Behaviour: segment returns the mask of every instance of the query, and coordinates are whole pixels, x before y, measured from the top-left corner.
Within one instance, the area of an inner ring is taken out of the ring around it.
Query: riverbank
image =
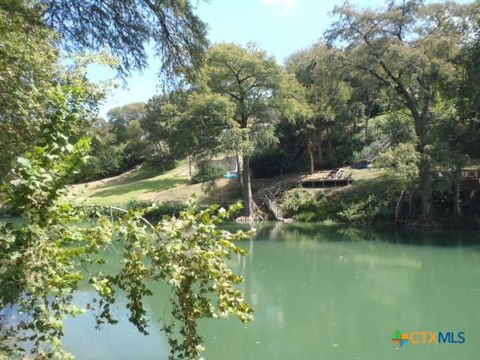
[[[338,224],[380,228],[385,227],[460,228],[480,228],[480,201],[476,198],[463,200],[464,216],[459,219],[453,218],[451,200],[447,195],[435,196],[435,220],[428,224],[420,223],[420,194],[413,194],[408,205],[408,211],[403,214],[402,221],[398,221],[396,212],[403,185],[401,181],[379,169],[371,168],[362,170],[345,168],[345,172],[353,178],[353,183],[347,186],[312,189],[303,188],[298,185],[282,193],[277,200],[282,217],[295,221],[328,225]],[[141,166],[116,177],[71,186],[75,203],[82,205],[120,206],[131,208],[148,207],[154,202],[163,204],[155,218],[160,214],[178,211],[189,198],[195,195],[201,204],[208,205],[216,203],[226,206],[242,199],[240,184],[237,179],[221,179],[216,182],[216,187],[213,191],[206,193],[200,184],[192,184],[190,180],[188,164],[182,161],[177,167],[165,173],[148,166]],[[277,182],[299,177],[301,174],[290,174],[267,179],[254,179],[253,186],[258,205],[264,206],[260,193]]]
[[[398,215],[399,204],[402,194],[402,185],[401,181],[380,171],[376,171],[369,176],[357,179],[352,185],[338,188],[314,189],[295,188],[284,193],[279,202],[279,206],[284,216],[302,222],[321,223],[327,225],[337,224],[381,228],[388,227],[455,229],[463,228],[472,229],[480,229],[480,204],[476,198],[468,199],[463,202],[464,211],[461,217],[455,218],[452,211],[451,198],[445,195],[434,196],[435,214],[434,219],[427,223],[420,221],[421,211],[421,203],[420,194],[413,193],[408,204],[403,204],[404,210],[401,219]]]

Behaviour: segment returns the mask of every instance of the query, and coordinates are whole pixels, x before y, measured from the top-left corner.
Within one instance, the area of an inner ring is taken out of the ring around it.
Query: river
[[[480,358],[480,236],[479,232],[413,232],[388,230],[376,231],[357,229],[330,229],[314,225],[286,224],[269,224],[259,228],[255,239],[241,244],[251,251],[248,257],[231,259],[231,266],[246,279],[243,288],[249,301],[256,309],[254,322],[245,325],[234,319],[223,321],[213,320],[203,321],[200,325],[207,350],[203,357],[211,360],[352,359],[379,360],[394,359],[449,360]],[[147,300],[151,319],[150,336],[140,335],[126,320],[125,312],[120,308],[115,312],[121,320],[118,325],[108,326],[100,331],[95,330],[92,316],[88,314],[66,321],[65,347],[80,359],[168,359],[168,344],[160,330],[161,319],[168,317],[164,294]],[[408,343],[402,348],[392,341],[396,330],[405,333],[416,331],[441,332],[454,332],[453,339],[458,341],[458,332],[464,332],[465,343],[442,343],[422,344],[421,334],[414,338],[419,344]],[[76,301],[83,304],[93,296],[86,286],[76,294]],[[119,261],[112,253],[111,262]]]

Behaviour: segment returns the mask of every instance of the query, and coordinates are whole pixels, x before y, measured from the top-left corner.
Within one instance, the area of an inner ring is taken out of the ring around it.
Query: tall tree
[[[470,13],[473,18],[475,35],[470,42],[463,47],[458,59],[458,72],[459,74],[457,86],[449,89],[455,89],[455,94],[450,93],[450,97],[456,99],[456,104],[461,118],[464,122],[466,130],[463,135],[461,144],[465,152],[471,156],[480,159],[480,89],[478,85],[480,81],[480,2],[477,1],[472,4],[472,10]]]
[[[188,146],[178,146],[176,139],[176,135],[178,128],[178,121],[181,115],[185,111],[191,90],[187,90],[182,88],[179,88],[174,91],[152,97],[147,103],[145,118],[141,121],[142,127],[146,133],[150,150],[149,159],[162,164],[162,166],[172,164],[174,160],[181,159],[190,154]]]
[[[418,0],[410,1],[390,1],[386,9],[376,10],[359,10],[348,4],[335,8],[334,12],[339,18],[327,33],[329,40],[341,40],[351,52],[351,66],[363,71],[379,81],[391,90],[391,94],[396,101],[410,111],[418,139],[417,150],[420,155],[420,182],[422,201],[422,216],[424,221],[430,221],[432,214],[432,206],[431,117],[431,108],[438,99],[438,91],[454,74],[453,60],[463,42],[465,28],[462,23],[466,17],[467,7],[458,5],[454,3],[426,4]]]
[[[34,144],[37,137],[35,129],[45,110],[43,99],[48,87],[55,86],[57,74],[58,49],[64,49],[70,52],[107,50],[119,59],[119,70],[122,77],[134,69],[143,69],[147,64],[147,44],[154,44],[157,54],[162,58],[162,73],[171,76],[189,73],[199,64],[207,44],[206,35],[206,25],[195,15],[193,6],[190,1],[161,0],[124,1],[116,0],[101,1],[31,0],[0,1],[0,158],[0,178],[4,177],[10,167],[11,160]]]
[[[309,48],[295,53],[287,61],[287,71],[293,73],[306,90],[307,99],[312,111],[312,116],[306,119],[300,126],[299,136],[304,139],[309,156],[310,172],[314,172],[316,163],[320,165],[324,162],[326,156],[330,160],[334,159],[333,141],[336,124],[346,112],[347,107],[351,107],[350,101],[351,97],[351,87],[347,80],[348,73],[344,71],[341,51],[320,42]],[[327,145],[327,152],[325,157],[322,145],[325,141]],[[342,134],[346,133],[347,126],[343,123]],[[317,158],[315,162],[315,152]]]
[[[240,134],[241,141],[237,145],[243,156],[242,182],[246,206],[247,217],[253,216],[255,208],[252,192],[249,160],[253,145],[253,135],[266,129],[270,131],[271,135],[261,138],[272,139],[274,130],[270,125],[282,116],[292,119],[309,111],[305,104],[303,90],[293,76],[286,73],[276,62],[274,58],[268,56],[265,51],[259,49],[253,44],[248,44],[245,48],[229,43],[223,43],[213,47],[207,52],[205,64],[200,78],[203,82],[204,91],[210,91],[226,96],[234,105],[234,113],[233,118]]]

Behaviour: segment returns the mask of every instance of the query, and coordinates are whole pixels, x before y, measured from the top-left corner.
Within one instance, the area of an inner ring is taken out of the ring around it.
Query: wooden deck
[[[350,174],[346,175],[344,170],[340,169],[333,170],[329,170],[317,172],[313,174],[304,176],[301,180],[302,187],[307,188],[324,188],[345,186],[350,185],[353,181]]]
[[[480,190],[480,170],[472,169],[463,169],[462,172],[462,178],[460,186],[461,194],[462,192],[462,197],[469,199],[473,198]]]
[[[302,181],[302,186],[305,188],[325,188],[332,187],[345,186],[350,185],[353,181],[353,179],[349,178],[343,178],[341,179],[324,179],[314,180]]]
[[[462,170],[462,179],[465,180],[475,180],[480,181],[480,170],[472,169],[474,170],[469,169],[466,169]]]

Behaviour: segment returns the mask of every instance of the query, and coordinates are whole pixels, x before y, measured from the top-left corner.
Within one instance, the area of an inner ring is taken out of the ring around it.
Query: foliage
[[[266,178],[275,176],[280,175],[284,172],[287,161],[287,156],[285,152],[277,148],[268,148],[260,151],[254,152],[250,158],[250,165],[253,176],[259,178]]]
[[[192,183],[202,183],[202,186],[205,192],[210,193],[215,189],[215,184],[218,179],[222,178],[226,171],[225,167],[219,164],[215,164],[207,160],[203,160],[197,164],[197,172],[193,175],[192,179]]]
[[[132,103],[110,109],[107,114],[108,121],[111,125],[112,129],[111,130],[115,135],[117,143],[124,143],[132,138],[136,138],[142,135],[142,131],[140,127],[140,122],[142,122],[146,115],[146,107],[144,102],[137,102],[136,103]]]
[[[155,96],[148,100],[146,107],[146,112],[141,121],[141,126],[145,134],[145,140],[147,144],[146,153],[146,159],[149,164],[168,170],[172,168],[177,160],[184,159],[188,152],[188,148],[178,146],[177,141],[178,137],[177,134],[178,129],[177,124],[180,116],[185,107],[187,92],[180,88],[165,94]]]
[[[182,211],[187,211],[188,204],[184,202],[178,201],[165,201],[157,203],[151,201],[141,200],[131,200],[125,204],[124,208],[129,211],[142,211],[144,217],[150,221],[155,223],[167,216],[174,217],[178,217]]]
[[[455,83],[455,59],[463,45],[471,35],[471,19],[467,15],[472,6],[463,6],[448,2],[439,4],[426,4],[422,1],[397,2],[392,0],[385,9],[371,10],[359,9],[347,4],[335,8],[334,13],[339,17],[326,34],[329,40],[342,42],[348,47],[348,60],[351,66],[362,71],[384,86],[392,98],[390,102],[393,106],[408,109],[415,131],[418,143],[416,147],[420,157],[419,171],[422,200],[422,217],[425,222],[431,221],[432,211],[432,164],[430,151],[432,146],[432,109],[440,100],[440,91]]]
[[[353,162],[359,162],[364,161],[371,157],[372,157],[381,153],[382,149],[383,142],[379,140],[374,140],[369,144],[363,147],[361,151],[357,152],[354,152],[353,157]]]
[[[0,5],[0,150],[0,182],[4,179],[10,168],[14,159],[34,143],[39,131],[39,125],[44,118],[45,113],[44,102],[49,96],[50,90],[55,86],[51,79],[57,75],[56,61],[58,56],[49,44],[55,39],[55,35],[47,29],[39,27],[31,28],[24,15],[15,13],[11,14]]]
[[[255,207],[252,194],[249,164],[249,157],[254,145],[259,146],[258,141],[267,140],[270,145],[276,139],[275,126],[270,125],[278,122],[282,116],[292,121],[298,117],[304,116],[310,111],[306,105],[303,90],[294,77],[283,70],[272,57],[251,42],[244,48],[232,43],[221,43],[209,49],[198,81],[200,90],[207,93],[212,92],[226,98],[233,106],[233,119],[235,123],[232,133],[237,135],[234,144],[234,150],[242,154],[244,167],[242,173],[247,217],[253,216]],[[252,131],[260,132],[261,136],[252,135]],[[232,140],[227,138],[228,144],[232,145]]]
[[[125,291],[131,322],[144,334],[148,330],[144,298],[152,294],[150,287],[153,281],[165,280],[172,288],[172,321],[164,323],[171,347],[171,358],[199,358],[202,346],[196,323],[202,318],[225,317],[232,312],[245,322],[252,318],[252,310],[236,286],[243,280],[227,267],[225,260],[233,254],[245,255],[245,251],[233,243],[250,235],[217,230],[216,225],[239,210],[239,204],[229,210],[213,207],[200,211],[193,202],[176,217],[165,217],[155,226],[142,216],[153,209],[132,210],[114,209],[118,213],[115,223],[99,211],[89,227],[83,223],[92,212],[72,205],[65,187],[72,179],[81,163],[86,162],[90,141],[85,128],[93,118],[103,92],[86,80],[86,66],[97,54],[70,58],[72,65],[61,69],[58,56],[60,43],[68,50],[102,50],[104,46],[120,59],[119,71],[124,76],[130,69],[146,67],[146,43],[152,39],[162,60],[162,70],[171,75],[188,73],[186,66],[197,63],[206,45],[205,25],[194,15],[190,1],[80,1],[0,1],[0,102],[1,137],[11,152],[3,152],[9,182],[2,184],[2,201],[23,217],[17,226],[9,224],[0,226],[0,309],[10,308],[22,315],[21,322],[1,325],[0,357],[27,358],[27,350],[36,358],[73,358],[62,349],[63,321],[67,316],[77,316],[87,310],[73,306],[73,295],[82,281],[88,279],[99,295],[94,305],[98,325],[116,322],[109,311],[116,301],[115,293]],[[140,119],[133,119],[125,125],[121,146],[137,157],[142,148],[143,132]],[[112,244],[119,245],[123,258],[122,267],[117,274],[106,274],[102,266],[105,262],[101,253]],[[107,146],[107,142],[95,145],[104,158]],[[10,134],[20,134],[9,143]],[[11,159],[19,157],[12,168]],[[109,64],[108,56],[99,55]]]
[[[176,128],[172,136],[172,147],[195,158],[199,162],[205,159],[209,159],[222,152],[236,147],[239,140],[238,133],[236,124],[233,119],[235,108],[228,98],[220,94],[204,93],[193,94],[188,97],[188,104],[184,112],[180,115],[176,124]]]
[[[315,203],[316,199],[315,195],[311,192],[301,189],[294,189],[294,190],[287,192],[283,197],[280,205],[282,213],[286,218],[292,217],[299,213],[299,212],[309,208]]]
[[[389,220],[392,221],[394,214],[395,197],[390,193],[381,193],[379,194],[365,194],[365,198],[346,204],[342,210],[338,212],[338,217],[341,222],[353,224],[370,224],[377,223],[381,221]]]
[[[475,35],[472,37],[472,41],[464,45],[457,59],[457,70],[462,76],[458,80],[455,85],[448,88],[450,90],[448,98],[456,99],[456,105],[462,124],[466,129],[462,136],[462,142],[463,151],[471,157],[477,157],[480,152],[480,143],[478,139],[480,136],[480,93],[478,85],[480,81],[480,64],[478,60],[480,56],[480,4],[474,1],[471,13],[476,22],[474,27]]]
[[[58,203],[58,199],[65,194],[64,185],[80,162],[84,160],[89,141],[83,138],[73,145],[67,141],[75,132],[80,113],[75,105],[82,97],[82,87],[74,86],[59,89],[55,92],[56,104],[52,104],[50,121],[41,126],[44,143],[39,145],[24,157],[20,157],[12,173],[12,179],[9,184],[4,186],[5,198],[8,205],[23,215],[25,223],[18,229],[8,224],[1,227],[0,253],[2,268],[1,275],[0,308],[14,306],[16,310],[32,317],[3,332],[1,352],[13,357],[22,350],[22,344],[27,341],[33,344],[32,351],[39,356],[68,357],[61,348],[62,320],[67,315],[78,315],[81,311],[71,304],[72,292],[81,277],[71,259],[79,257],[91,244],[87,242],[95,232],[102,233],[102,226],[90,232],[70,229],[65,225],[77,219],[70,205]],[[71,246],[77,242],[86,241],[82,247]],[[85,238],[80,238],[84,232]]]
[[[418,178],[418,168],[419,156],[414,146],[410,143],[402,143],[395,147],[389,149],[381,155],[377,161],[376,166],[381,168],[385,168],[390,175],[395,177],[404,183],[405,189],[412,189]]]
[[[376,179],[360,180],[354,185],[334,191],[327,192],[296,189],[288,192],[281,198],[280,207],[285,217],[295,217],[298,221],[312,222],[358,224],[394,223],[395,205],[403,185],[399,179],[388,177],[381,177]]]
[[[118,174],[126,169],[124,165],[124,146],[120,146],[116,145],[116,137],[112,130],[112,125],[102,119],[95,119],[85,131],[85,135],[91,137],[91,143],[88,162],[79,167],[78,172],[74,177],[74,181],[78,182],[83,181],[89,181]]]
[[[143,305],[144,298],[152,294],[149,284],[154,280],[164,279],[172,286],[174,295],[172,299],[172,314],[175,321],[165,324],[165,330],[169,338],[172,359],[198,359],[203,349],[201,336],[198,334],[197,323],[200,318],[225,318],[232,312],[243,321],[251,320],[252,309],[247,305],[241,292],[234,287],[243,280],[226,266],[224,259],[232,253],[245,254],[244,250],[236,246],[232,242],[246,238],[246,234],[239,232],[232,234],[215,228],[222,220],[236,212],[238,208],[233,207],[230,212],[214,207],[198,212],[191,203],[189,209],[180,213],[179,218],[165,218],[156,225],[150,228],[142,222],[139,213],[129,212],[116,230],[124,242],[123,257],[125,261],[122,269],[115,275],[109,275],[100,272],[90,280],[101,296],[99,304],[99,323],[107,322],[116,323],[109,312],[115,301],[115,295],[119,288],[126,293],[128,300],[127,307],[130,311],[129,320],[143,333],[148,333],[146,311]]]
[[[378,140],[382,141],[388,138],[391,142],[392,146],[402,143],[412,143],[416,142],[416,137],[414,127],[412,123],[410,115],[404,111],[389,111],[370,119],[369,124],[369,139]]]
[[[242,232],[232,233],[216,229],[216,225],[239,210],[240,205],[232,206],[229,211],[216,207],[199,211],[193,202],[176,217],[165,217],[155,226],[142,216],[153,209],[131,210],[115,209],[118,213],[114,223],[100,211],[95,217],[92,227],[78,224],[88,218],[86,212],[69,204],[65,186],[80,162],[85,161],[89,143],[88,139],[82,138],[72,144],[69,139],[78,138],[79,124],[82,120],[84,92],[83,86],[75,85],[56,89],[54,104],[50,104],[50,118],[42,127],[43,139],[34,150],[19,158],[12,172],[12,181],[4,186],[5,200],[22,215],[23,223],[16,227],[8,224],[0,227],[0,309],[10,307],[25,315],[21,322],[2,327],[0,354],[9,358],[24,357],[27,346],[36,358],[73,358],[62,349],[63,319],[68,316],[77,316],[87,310],[72,305],[73,294],[87,274],[79,270],[83,267],[89,269],[89,282],[96,289],[99,299],[93,303],[98,325],[116,322],[111,313],[118,292],[123,291],[128,299],[129,319],[142,333],[147,333],[148,327],[144,298],[152,294],[152,281],[164,280],[173,288],[172,315],[174,320],[164,324],[171,347],[171,358],[199,358],[202,348],[202,341],[197,328],[197,321],[202,318],[223,318],[232,312],[245,322],[252,319],[252,311],[235,285],[243,280],[228,268],[224,260],[233,253],[245,255],[245,251],[233,243],[250,235]],[[122,267],[117,274],[106,274],[102,268],[102,251],[115,243],[123,255]]]
[[[64,0],[37,0],[33,4],[41,7],[45,22],[62,36],[62,46],[68,50],[83,51],[87,50],[98,51],[106,48],[121,61],[120,74],[127,75],[131,69],[144,69],[147,65],[147,44],[152,41],[158,57],[162,59],[161,70],[170,75],[187,70],[188,66],[198,64],[207,45],[206,34],[206,25],[195,15],[190,1],[177,1],[173,0],[161,1],[146,0],[137,2],[133,1],[111,0],[98,2],[93,0],[72,1]]]
[[[332,161],[345,160],[348,156],[350,149],[341,157],[344,159],[337,159],[338,155],[348,147],[351,137],[347,136],[352,122],[356,122],[359,116],[357,107],[352,100],[352,84],[346,75],[352,71],[343,66],[342,54],[339,50],[329,46],[323,42],[318,42],[309,48],[298,51],[288,58],[286,67],[304,87],[308,104],[311,110],[309,116],[300,118],[295,131],[299,141],[305,144],[310,158],[310,171],[313,172],[316,166],[322,165],[325,161]],[[325,155],[322,147],[324,141],[329,145]],[[332,146],[335,141],[341,144],[334,152]]]

